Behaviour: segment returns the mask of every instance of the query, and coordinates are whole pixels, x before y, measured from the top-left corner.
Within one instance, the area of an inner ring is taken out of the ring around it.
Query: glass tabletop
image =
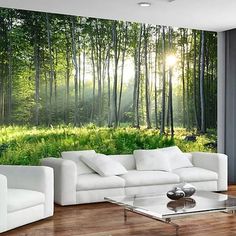
[[[104,198],[106,201],[120,205],[129,210],[139,213],[163,219],[177,217],[181,216],[201,213],[212,212],[228,211],[232,210],[236,210],[236,197],[231,196],[224,194],[210,192],[204,191],[198,191],[190,198],[183,198],[175,201],[171,200],[165,195],[154,194],[146,195],[125,196],[109,197]]]

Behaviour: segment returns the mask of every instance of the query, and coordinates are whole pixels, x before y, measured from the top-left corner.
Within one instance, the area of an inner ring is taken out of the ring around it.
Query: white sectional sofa
[[[205,153],[196,152],[196,153],[187,154],[192,166],[183,168],[178,168],[171,171],[145,171],[137,170],[137,164],[134,155],[108,155],[111,159],[122,164],[126,168],[127,172],[125,174],[103,177],[86,166],[79,158],[81,152],[64,152],[62,154],[63,158],[44,158],[40,164],[54,168],[55,184],[55,203],[62,205],[82,204],[87,203],[102,202],[106,196],[125,195],[156,193],[165,193],[176,185],[185,182],[191,183],[193,185],[199,190],[216,191],[223,191],[227,190],[227,156],[223,154]],[[90,155],[86,151],[83,155]]]
[[[0,233],[4,232],[29,223],[43,219],[49,217],[53,215],[54,204],[53,173],[53,169],[47,167],[39,166],[10,166],[0,165]]]

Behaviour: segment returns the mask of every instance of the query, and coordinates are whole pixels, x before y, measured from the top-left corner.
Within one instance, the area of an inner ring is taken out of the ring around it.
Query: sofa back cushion
[[[81,161],[82,161],[97,173],[101,176],[106,177],[118,175],[121,175],[127,173],[127,171],[124,166],[120,163],[116,161],[108,156],[103,154],[96,154],[96,156],[95,157],[83,156],[81,157]]]
[[[169,171],[171,170],[169,161],[168,156],[166,153],[162,152],[157,149],[152,149],[154,150],[135,150],[134,153],[134,157],[136,162],[136,166],[137,170],[148,171],[152,171],[156,170],[163,171]]]
[[[136,169],[136,165],[135,160],[133,154],[122,154],[118,155],[109,155],[109,157],[110,157],[116,161],[120,163],[128,170],[134,170]]]
[[[181,168],[192,167],[194,167],[193,166],[191,162],[191,154],[189,153],[183,153],[177,146],[174,146],[170,147],[158,149],[159,151],[165,153],[163,154],[167,154],[167,157],[170,165],[170,169],[173,170]]]
[[[70,160],[75,162],[77,166],[77,171],[78,175],[85,174],[95,173],[95,171],[89,167],[84,163],[80,160],[81,156],[95,157],[96,153],[94,150],[85,150],[81,151],[66,151],[61,153],[63,159],[65,159]]]

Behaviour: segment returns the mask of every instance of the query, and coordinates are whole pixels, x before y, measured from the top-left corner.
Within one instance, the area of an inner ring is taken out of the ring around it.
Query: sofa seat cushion
[[[117,188],[122,188],[125,186],[125,182],[124,179],[120,178],[121,177],[115,176],[103,177],[98,174],[84,174],[78,176],[76,188],[77,191],[86,190],[104,189]]]
[[[45,200],[45,196],[43,193],[36,191],[21,189],[8,189],[7,204],[8,213],[9,213],[17,211],[28,208],[42,204],[44,204]]]
[[[175,174],[170,172],[160,171],[145,171],[131,170],[126,173],[126,174],[119,176],[125,180],[125,185],[126,187],[139,186],[151,185],[168,184],[172,184],[179,183],[180,178],[179,177],[179,176]]]
[[[197,167],[190,167],[188,168],[182,168],[174,170],[173,169],[173,173],[177,174],[180,178],[181,181],[190,182],[195,182],[206,181],[217,180],[218,178],[218,174],[215,172],[205,169]]]

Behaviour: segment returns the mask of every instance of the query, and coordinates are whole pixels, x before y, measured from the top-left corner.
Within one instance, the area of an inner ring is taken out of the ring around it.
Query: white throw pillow
[[[163,152],[162,152],[157,149],[152,149],[154,150],[135,150],[134,153],[134,157],[136,162],[136,166],[137,170],[150,171],[156,170],[165,171],[169,171],[171,170],[169,162],[168,155]]]
[[[71,160],[75,162],[77,166],[77,171],[78,175],[85,174],[95,173],[94,172],[94,170],[89,167],[82,162],[81,160],[81,156],[95,157],[96,153],[94,150],[84,150],[82,151],[66,151],[61,153],[63,159],[66,159]]]
[[[174,154],[172,153],[179,154],[183,154],[183,153],[179,148],[178,146],[170,146],[172,147],[158,148],[158,150],[164,152],[171,153]]]
[[[103,154],[98,154],[94,157],[84,156],[81,157],[81,161],[82,161],[92,169],[100,175],[104,177],[109,176],[121,175],[127,173],[127,171],[123,165],[122,165],[118,162],[114,160],[112,160],[112,158]]]
[[[160,151],[164,153],[165,154],[167,154],[170,165],[171,170],[179,169],[180,168],[193,167],[192,162],[191,164],[190,158],[191,154],[187,153],[183,153],[177,146],[172,146],[174,147],[170,147],[158,149]]]

